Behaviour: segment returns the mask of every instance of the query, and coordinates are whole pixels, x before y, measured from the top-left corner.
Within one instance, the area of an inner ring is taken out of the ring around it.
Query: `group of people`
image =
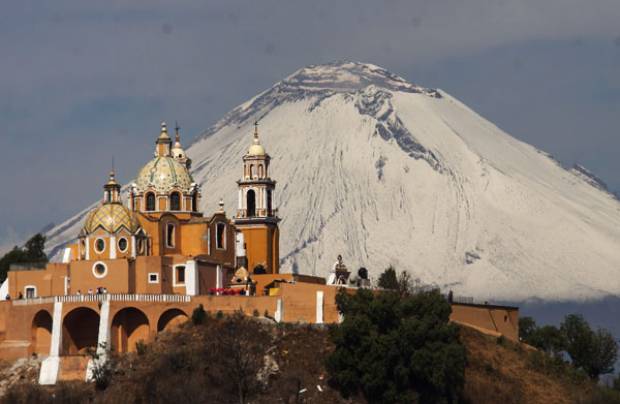
[[[107,288],[103,287],[98,287],[94,290],[91,288],[88,289],[87,294],[89,295],[98,294],[96,295],[103,294],[107,294],[108,292]],[[82,295],[82,294],[81,290],[78,289],[76,293],[76,295]]]

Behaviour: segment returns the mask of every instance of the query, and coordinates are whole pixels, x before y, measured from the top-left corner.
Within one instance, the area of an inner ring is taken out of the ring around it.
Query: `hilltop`
[[[41,387],[24,377],[25,384],[14,384],[10,393],[2,402],[21,403],[57,403],[80,402],[109,403],[132,402],[167,403],[239,402],[234,382],[229,373],[233,364],[230,351],[241,342],[257,339],[241,350],[251,358],[260,358],[259,383],[251,386],[251,403],[364,403],[361,398],[344,399],[329,386],[324,361],[333,348],[326,329],[303,325],[276,325],[265,320],[248,318],[249,328],[235,329],[235,339],[226,347],[210,350],[222,337],[216,319],[210,320],[207,326],[194,326],[188,323],[176,332],[162,334],[154,344],[140,347],[137,353],[114,359],[115,367],[109,387],[103,391],[97,391],[93,385],[80,382],[62,383],[52,388]],[[467,362],[463,403],[586,403],[609,402],[611,396],[601,396],[593,384],[573,372],[551,368],[531,348],[482,334],[472,329],[461,327],[461,340],[467,350]]]

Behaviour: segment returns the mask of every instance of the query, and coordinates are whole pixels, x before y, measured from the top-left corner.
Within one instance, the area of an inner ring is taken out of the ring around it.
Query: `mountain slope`
[[[228,113],[186,151],[194,161],[193,178],[202,185],[205,212],[214,211],[221,196],[231,216],[237,204],[236,180],[241,176],[241,158],[250,143],[252,122],[259,119],[261,139],[272,159],[272,176],[279,182],[274,198],[281,215],[281,256],[283,270],[325,275],[339,253],[351,269],[367,266],[374,277],[389,265],[408,270],[423,281],[482,299],[520,300],[535,297],[546,299],[574,300],[620,294],[620,205],[615,198],[583,174],[583,170],[566,170],[548,155],[513,138],[446,93],[413,85],[375,65],[345,62],[304,68]],[[76,235],[83,212],[49,233],[52,246],[57,246]]]

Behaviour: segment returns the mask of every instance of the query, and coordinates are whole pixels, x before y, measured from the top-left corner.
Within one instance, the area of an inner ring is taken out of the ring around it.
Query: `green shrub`
[[[202,304],[199,304],[193,311],[191,319],[192,319],[192,323],[195,325],[201,325],[205,323],[207,316],[207,314]]]
[[[345,398],[361,394],[370,403],[457,402],[464,386],[465,348],[459,341],[458,326],[449,322],[451,307],[437,290],[421,292],[405,296],[397,292],[385,292],[377,295],[368,290],[359,290],[352,296],[341,290],[337,296],[338,309],[344,314],[344,321],[338,326],[332,328],[331,337],[336,349],[326,360],[332,386],[338,389]]]

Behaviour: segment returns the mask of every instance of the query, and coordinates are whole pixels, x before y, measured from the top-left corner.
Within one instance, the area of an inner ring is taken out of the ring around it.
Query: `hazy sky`
[[[295,0],[201,1],[106,0],[98,2],[59,0],[48,2],[22,0],[4,3],[0,15],[0,145],[0,246],[22,238],[51,222],[60,222],[97,199],[114,156],[119,178],[128,182],[151,156],[160,120],[179,121],[187,143],[230,109],[303,66],[346,59],[377,64],[417,84],[444,89],[516,137],[553,154],[567,166],[579,162],[601,177],[614,191],[620,188],[620,0],[468,0],[386,1]]]

